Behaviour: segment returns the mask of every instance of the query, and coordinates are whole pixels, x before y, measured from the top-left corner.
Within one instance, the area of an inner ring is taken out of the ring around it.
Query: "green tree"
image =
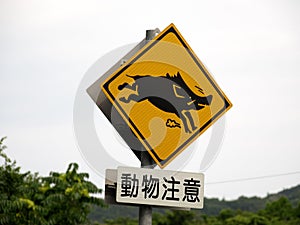
[[[195,223],[196,222],[195,215],[193,211],[185,211],[179,210],[181,211],[169,211],[165,214],[167,215],[157,214],[157,213],[153,215],[153,225],[191,225]]]
[[[33,174],[29,172],[23,173],[20,172],[20,167],[17,166],[15,161],[12,161],[4,152],[5,146],[3,145],[4,137],[0,141],[0,157],[5,161],[0,167],[0,225],[12,224],[17,225],[21,224],[36,225],[51,225],[62,224],[67,225],[84,224],[89,223],[87,216],[90,210],[92,204],[103,206],[103,200],[92,195],[101,193],[101,189],[99,189],[92,183],[88,181],[88,173],[78,173],[78,165],[72,162],[65,173],[51,172],[48,177],[41,177],[37,174]]]
[[[152,224],[155,225],[168,225],[168,218],[164,215],[160,213],[153,213],[152,220]]]
[[[30,186],[27,182],[27,178],[29,175],[29,173],[20,173],[20,167],[16,167],[16,162],[11,160],[4,152],[6,147],[3,143],[6,138],[0,138],[0,156],[4,162],[0,169],[0,224],[19,224],[18,221],[24,224],[24,214],[28,215],[31,210],[32,206],[32,201],[24,197],[25,187]]]
[[[138,221],[135,219],[124,217],[120,217],[116,219],[109,219],[105,220],[105,225],[138,225]]]
[[[294,217],[300,219],[300,202],[299,202],[297,207],[294,209],[294,214],[293,212]]]
[[[250,224],[253,225],[271,225],[268,219],[262,216],[255,214],[251,214],[250,219]]]
[[[278,220],[282,220],[286,221],[290,219],[293,215],[293,208],[291,204],[287,198],[285,197],[280,197],[277,201],[269,202],[266,205],[265,209],[260,211],[260,214],[272,221]]]
[[[66,224],[64,225],[81,224],[87,222],[87,216],[90,211],[91,204],[102,205],[103,207],[103,200],[92,196],[91,194],[97,194],[102,192],[93,184],[85,179],[89,177],[87,173],[78,173],[78,165],[75,163],[71,163],[68,167],[66,173],[51,172],[49,176],[41,179],[41,184],[39,188],[40,194],[39,196],[35,195],[35,199],[39,200],[39,203],[47,210],[45,216],[46,220],[50,221],[54,224]]]
[[[222,221],[224,221],[235,216],[236,214],[233,210],[229,209],[225,209],[221,210],[218,216],[218,219]]]

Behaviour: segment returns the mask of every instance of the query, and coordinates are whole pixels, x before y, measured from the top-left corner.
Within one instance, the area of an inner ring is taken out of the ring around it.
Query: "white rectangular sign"
[[[204,190],[204,174],[200,173],[192,173],[172,171],[158,170],[140,168],[126,167],[118,167],[117,174],[117,192],[116,201],[124,203],[142,204],[164,206],[191,208],[203,208]]]

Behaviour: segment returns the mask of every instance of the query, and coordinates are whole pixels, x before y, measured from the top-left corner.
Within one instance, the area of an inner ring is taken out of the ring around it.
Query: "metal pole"
[[[161,31],[157,28],[153,30],[146,30],[146,41],[152,40],[155,36],[156,34],[160,32]]]
[[[150,205],[141,205],[139,208],[139,225],[152,225],[152,206]],[[152,160],[150,156],[147,152],[147,150],[143,148],[141,152],[141,168],[149,168],[149,164],[150,166],[152,164]],[[152,40],[159,31],[158,27],[154,30],[146,30],[146,41]]]
[[[150,205],[141,205],[139,208],[139,225],[152,225],[152,206]],[[148,165],[151,165],[151,159],[149,155],[145,153],[148,153],[144,151],[146,151],[146,149],[143,149],[141,153],[141,167],[143,168],[147,168]]]

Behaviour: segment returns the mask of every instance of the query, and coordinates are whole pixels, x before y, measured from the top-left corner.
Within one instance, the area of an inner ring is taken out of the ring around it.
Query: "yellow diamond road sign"
[[[219,87],[215,81],[184,39],[175,26],[171,24],[163,31],[147,44],[130,59],[103,82],[101,87],[105,95],[135,135],[157,164],[162,168],[164,167],[207,129],[231,107],[231,103]]]

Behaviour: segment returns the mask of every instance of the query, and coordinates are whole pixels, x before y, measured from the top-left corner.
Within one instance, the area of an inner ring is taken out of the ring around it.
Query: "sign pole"
[[[152,206],[150,205],[141,205],[139,208],[139,225],[152,225]],[[143,149],[141,152],[141,167],[143,168],[147,168],[150,163],[151,166],[151,159],[149,155],[147,154],[146,149]]]
[[[139,225],[152,225],[152,206],[150,205],[141,205],[139,208]],[[152,163],[152,159],[151,157],[148,153],[146,149],[142,148],[141,155],[141,168],[150,168],[149,165],[150,167]],[[158,27],[154,30],[146,30],[146,39],[145,37],[146,42],[153,39],[155,36],[159,31]]]

